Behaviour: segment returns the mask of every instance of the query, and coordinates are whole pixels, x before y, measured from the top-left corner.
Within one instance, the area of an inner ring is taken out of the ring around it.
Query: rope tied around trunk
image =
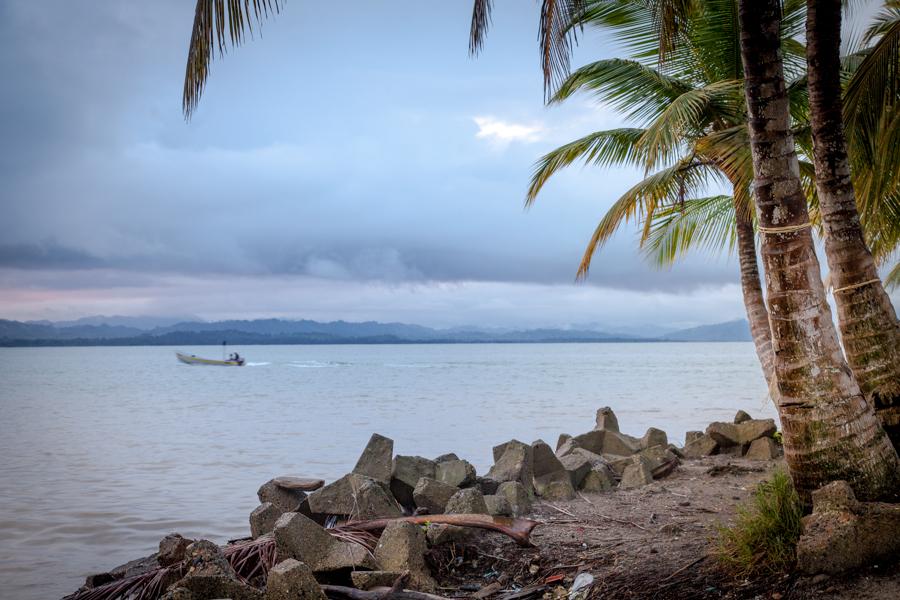
[[[807,221],[807,222],[795,225],[780,227],[764,227],[760,225],[757,228],[760,233],[773,234],[795,232],[811,226],[811,222]]]
[[[832,292],[833,294],[854,289],[875,283],[879,283],[881,282],[880,278],[875,278],[869,280],[835,289]]]

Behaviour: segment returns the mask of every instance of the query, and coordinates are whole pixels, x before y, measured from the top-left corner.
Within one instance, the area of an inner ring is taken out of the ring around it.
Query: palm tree
[[[799,494],[808,503],[811,492],[828,482],[841,479],[847,480],[861,499],[895,497],[900,489],[900,460],[844,360],[831,317],[810,230],[807,200],[802,188],[792,132],[779,33],[782,9],[780,0],[739,0],[742,56],[754,168],[754,196],[761,233],[761,254],[767,280],[767,301],[776,356],[775,371],[781,397],[778,406],[784,435],[786,459]]]
[[[848,363],[862,391],[873,405],[895,446],[900,447],[900,324],[879,276],[875,261],[866,243],[856,203],[846,142],[844,134],[840,47],[842,0],[807,0],[807,47],[809,99],[813,141],[813,151],[820,212],[825,236],[825,252],[828,263],[841,336]]]
[[[764,372],[771,385],[771,348],[767,314],[764,310],[755,262],[748,211],[739,208],[733,211],[732,227],[721,228],[722,218],[711,220],[706,227],[702,221],[721,209],[721,198],[718,203],[696,198],[697,210],[686,210],[691,203],[680,189],[679,197],[668,200],[678,207],[638,204],[634,195],[626,194],[604,218],[589,245],[579,271],[580,276],[585,274],[595,251],[612,235],[621,223],[634,216],[645,223],[641,244],[662,264],[669,263],[696,238],[706,243],[737,242],[745,304],[752,333]],[[702,77],[707,73],[728,77],[741,78],[740,65],[732,70],[728,60],[737,54],[737,32],[727,26],[736,19],[736,2],[727,0],[723,2],[710,1],[685,13],[679,21],[679,34],[669,48],[666,72],[652,70],[647,85],[651,86],[673,75],[672,62],[678,70],[674,74],[681,80],[690,81],[690,74],[699,72],[702,85],[708,88],[712,82]],[[899,437],[900,405],[884,393],[871,393],[872,384],[890,379],[891,371],[900,361],[890,360],[892,355],[900,355],[900,344],[892,343],[896,320],[888,298],[881,288],[881,307],[886,301],[886,310],[868,310],[873,317],[868,321],[846,317],[840,320],[845,346],[855,347],[855,351],[848,350],[850,365],[892,438]],[[606,26],[633,46],[636,54],[645,63],[662,63],[660,52],[649,52],[658,36],[653,26],[659,19],[647,9],[648,2],[632,1],[591,4],[578,15],[579,23]],[[808,125],[804,49],[795,38],[803,31],[804,2],[794,0],[784,4],[782,38],[793,82],[789,88],[795,130],[808,131]],[[635,157],[608,144],[594,145],[603,136],[602,132],[567,145],[544,156],[538,164],[527,199],[531,203],[546,181],[559,169],[579,159],[597,163],[621,163],[616,154],[627,161]],[[634,81],[612,81],[609,75],[610,68],[602,62],[583,68],[564,81],[552,102],[569,96],[573,88],[593,88],[620,108],[636,113],[653,102],[652,95],[622,95],[618,86],[632,86]],[[745,129],[738,129],[746,119],[742,113],[735,123],[729,117],[740,112],[731,110],[731,115],[711,115],[697,111],[692,115],[707,121],[682,128],[681,139],[692,131],[702,131],[706,139],[693,138],[692,153],[710,146],[709,140],[720,135],[723,123],[728,123],[726,152],[747,144]],[[897,224],[900,211],[896,203],[871,202],[866,221],[873,222],[880,257],[890,254],[900,241]],[[893,163],[880,162],[881,170],[875,171],[871,165],[858,165],[858,170],[866,173],[897,172],[897,154],[881,151],[878,156],[896,159]],[[889,13],[891,25],[898,27],[888,39],[897,45],[900,28],[900,9]],[[846,313],[844,297],[851,295],[836,282],[839,316]],[[873,276],[864,281],[880,288],[872,257],[866,252]],[[813,155],[811,140],[807,138],[802,145],[806,155]],[[710,72],[710,65],[698,66],[697,60],[715,63],[720,69]],[[674,110],[681,96],[668,94]],[[809,175],[813,169],[801,162],[801,173]],[[877,128],[879,142],[890,128]],[[851,304],[857,318],[864,312],[857,304]],[[748,153],[742,157],[743,167],[750,169]],[[832,231],[842,211],[831,217]],[[899,183],[895,180],[891,192],[896,197]],[[866,61],[862,60],[861,73],[869,72]],[[841,72],[840,62],[831,66],[836,74]],[[900,56],[895,45],[887,55]],[[710,236],[711,232],[727,234],[726,238]],[[685,97],[697,93],[685,87]],[[645,140],[636,137],[635,144],[646,144]],[[814,190],[809,191],[810,200],[816,200]],[[683,235],[686,226],[690,228],[691,236]],[[683,51],[684,60],[679,60],[678,49]],[[861,235],[857,218],[855,230]],[[860,337],[863,330],[869,332],[865,338]],[[875,191],[869,185],[866,191],[871,194]],[[679,139],[677,132],[669,140]],[[728,178],[735,185],[734,174]],[[882,21],[879,31],[886,29]],[[876,48],[872,55],[881,55]]]
[[[598,225],[583,258],[577,275],[584,277],[597,250],[626,222],[633,218],[644,223],[641,244],[660,254],[660,262],[668,262],[694,242],[715,246],[737,245],[744,303],[758,357],[771,390],[775,393],[770,327],[758,272],[749,188],[753,175],[747,136],[736,0],[711,0],[682,21],[677,39],[665,47],[659,45],[658,18],[643,2],[627,1],[590,3],[578,17],[580,24],[603,27],[631,51],[628,59],[605,59],[582,67],[563,80],[550,102],[561,102],[579,90],[590,90],[626,116],[643,122],[643,127],[596,132],[548,153],[537,162],[525,203],[531,205],[547,181],[558,171],[578,160],[597,165],[631,165],[643,167],[648,175],[616,201]],[[802,119],[805,105],[801,44],[794,39],[802,32],[803,2],[796,0],[785,5],[789,16],[781,34],[789,47],[798,83],[792,91],[796,114]],[[721,180],[731,186],[732,196],[701,197],[708,180]],[[804,173],[811,174],[811,166],[804,163]],[[714,216],[705,226],[699,223]]]

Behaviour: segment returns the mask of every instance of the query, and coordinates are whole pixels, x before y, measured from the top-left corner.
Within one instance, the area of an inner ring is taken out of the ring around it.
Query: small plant
[[[737,516],[733,525],[718,527],[719,538],[716,555],[722,565],[737,576],[749,577],[783,572],[791,568],[795,560],[796,546],[800,536],[803,510],[790,478],[785,471],[775,471],[771,480],[760,483],[747,505],[738,508]]]

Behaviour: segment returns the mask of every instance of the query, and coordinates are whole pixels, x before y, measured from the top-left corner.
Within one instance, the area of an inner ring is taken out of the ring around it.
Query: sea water
[[[577,434],[592,429],[597,407],[612,406],[623,432],[639,436],[651,425],[668,431],[670,441],[682,445],[685,431],[703,429],[712,420],[730,420],[738,408],[760,417],[775,416],[751,343],[634,343],[630,344],[488,344],[261,346],[233,348],[247,359],[246,367],[189,366],[175,361],[175,350],[219,359],[220,347],[117,347],[0,349],[0,597],[20,600],[56,598],[75,590],[87,575],[154,552],[161,537],[170,532],[222,542],[249,534],[248,516],[258,503],[255,493],[260,484],[277,475],[292,474],[333,480],[350,470],[373,431],[395,439],[395,453],[432,457],[452,451],[473,463],[481,474],[490,467],[492,446],[512,438],[528,442],[541,438],[554,446],[559,433]]]

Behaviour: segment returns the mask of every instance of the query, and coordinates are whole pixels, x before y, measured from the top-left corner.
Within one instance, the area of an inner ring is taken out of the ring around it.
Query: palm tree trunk
[[[864,395],[874,406],[877,414],[896,448],[900,449],[900,327],[893,307],[879,277],[874,260],[866,244],[857,209],[851,178],[842,118],[840,63],[841,0],[807,0],[807,44],[808,80],[817,192],[825,235],[825,252],[830,272],[841,336],[848,363]]]
[[[767,299],[775,357],[774,364],[779,393],[778,408],[783,430],[786,460],[801,500],[809,504],[811,492],[834,480],[847,480],[860,499],[894,498],[900,490],[900,459],[880,425],[871,406],[865,400],[844,359],[826,300],[810,229],[806,200],[799,179],[799,169],[791,130],[779,36],[781,16],[781,0],[740,0],[741,47],[754,169],[754,195],[761,235],[761,256],[766,275]]]
[[[754,229],[750,213],[747,207],[740,207],[736,201],[735,212],[738,253],[743,300],[755,349],[773,400],[778,396],[774,373],[774,357],[768,311],[765,304],[758,268]],[[738,197],[738,190],[735,189],[734,198]]]

